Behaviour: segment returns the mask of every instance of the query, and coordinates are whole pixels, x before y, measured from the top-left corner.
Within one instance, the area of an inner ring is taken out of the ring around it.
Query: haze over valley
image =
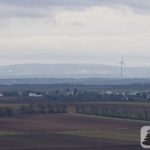
[[[20,64],[20,65],[0,66],[0,78],[120,78],[120,65],[114,66],[109,65],[93,64]],[[149,72],[150,68],[148,67],[128,67],[124,66],[123,74],[124,78],[150,78],[150,76]]]

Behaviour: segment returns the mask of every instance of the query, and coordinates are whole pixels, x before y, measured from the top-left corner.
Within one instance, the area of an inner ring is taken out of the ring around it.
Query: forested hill
[[[146,84],[150,84],[150,79],[122,79],[124,80],[109,78],[110,79],[106,78],[13,78],[9,79],[0,79],[0,85],[7,85],[24,84],[59,84],[76,85],[122,85],[141,84],[139,85]]]
[[[115,66],[108,65],[94,64],[20,64],[20,65],[0,66],[0,78],[120,78],[120,67],[119,65]],[[149,67],[128,67],[124,66],[124,77],[127,78],[149,78],[149,72],[148,74]]]

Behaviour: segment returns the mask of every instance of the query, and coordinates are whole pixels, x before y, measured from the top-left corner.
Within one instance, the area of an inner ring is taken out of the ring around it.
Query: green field
[[[22,134],[24,133],[17,132],[13,131],[15,132],[11,131],[0,131],[0,136],[13,136]]]
[[[65,132],[62,134],[74,135],[78,136],[89,137],[103,139],[115,140],[128,141],[132,141],[136,142],[139,141],[139,134],[135,133],[121,132],[120,131],[118,132],[110,130],[110,131],[93,130],[88,130],[86,131],[75,131]]]

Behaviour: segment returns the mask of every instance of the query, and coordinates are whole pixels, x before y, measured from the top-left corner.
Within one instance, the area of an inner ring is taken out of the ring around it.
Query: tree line
[[[4,117],[18,115],[30,115],[37,114],[56,113],[67,113],[71,112],[84,114],[100,116],[110,117],[126,119],[145,120],[146,120],[150,121],[150,110],[133,110],[126,108],[113,108],[105,106],[102,106],[100,107],[96,105],[87,106],[83,104],[81,106],[80,104],[76,105],[72,105],[61,103],[54,103],[46,102],[42,102],[40,103],[32,103],[24,105],[19,106],[18,108],[14,108],[10,106],[4,107],[0,107],[0,117]],[[70,107],[74,108],[72,112],[71,110],[70,112],[69,107],[72,108]]]
[[[65,113],[67,112],[67,108],[66,106],[61,104],[61,105],[46,103],[32,103],[28,104],[24,104],[18,107],[19,108],[14,108],[10,106],[12,105],[5,107],[0,107],[0,117],[5,117],[19,115],[27,115],[38,114],[53,113]]]
[[[129,109],[121,109],[106,107],[101,107],[101,108],[94,106],[96,107],[90,107],[78,106],[77,109],[77,113],[79,113],[91,115],[101,116],[108,117],[120,118],[125,119],[130,119],[141,120],[145,120],[150,121],[150,110],[133,111]]]

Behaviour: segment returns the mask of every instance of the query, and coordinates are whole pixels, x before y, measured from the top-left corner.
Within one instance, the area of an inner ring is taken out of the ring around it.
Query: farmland
[[[118,148],[124,150],[125,146],[130,150],[134,149],[139,150],[141,149],[139,145],[139,134],[140,128],[144,125],[149,125],[149,122],[141,121],[136,121],[116,119],[110,118],[90,116],[86,115],[72,114],[42,114],[44,115],[21,116],[9,117],[4,118],[0,118],[0,148],[7,150],[19,150],[17,149],[30,150],[40,149],[45,150],[52,149],[70,150],[68,149],[83,150],[85,149],[90,150],[94,150],[103,149],[110,150],[113,144],[114,149]]]
[[[141,150],[140,143],[140,130],[142,126],[150,125],[150,105],[148,97],[144,98],[145,96],[149,96],[149,92],[144,92],[130,93],[135,95],[131,97],[126,93],[113,93],[105,91],[104,94],[100,86],[95,88],[88,86],[88,90],[81,86],[76,87],[72,86],[68,88],[63,85],[61,88],[42,85],[41,87],[28,85],[11,86],[7,85],[3,90],[3,86],[1,87],[0,108],[0,149],[5,150]],[[132,99],[126,99],[127,97]],[[125,97],[125,99],[121,99]]]

